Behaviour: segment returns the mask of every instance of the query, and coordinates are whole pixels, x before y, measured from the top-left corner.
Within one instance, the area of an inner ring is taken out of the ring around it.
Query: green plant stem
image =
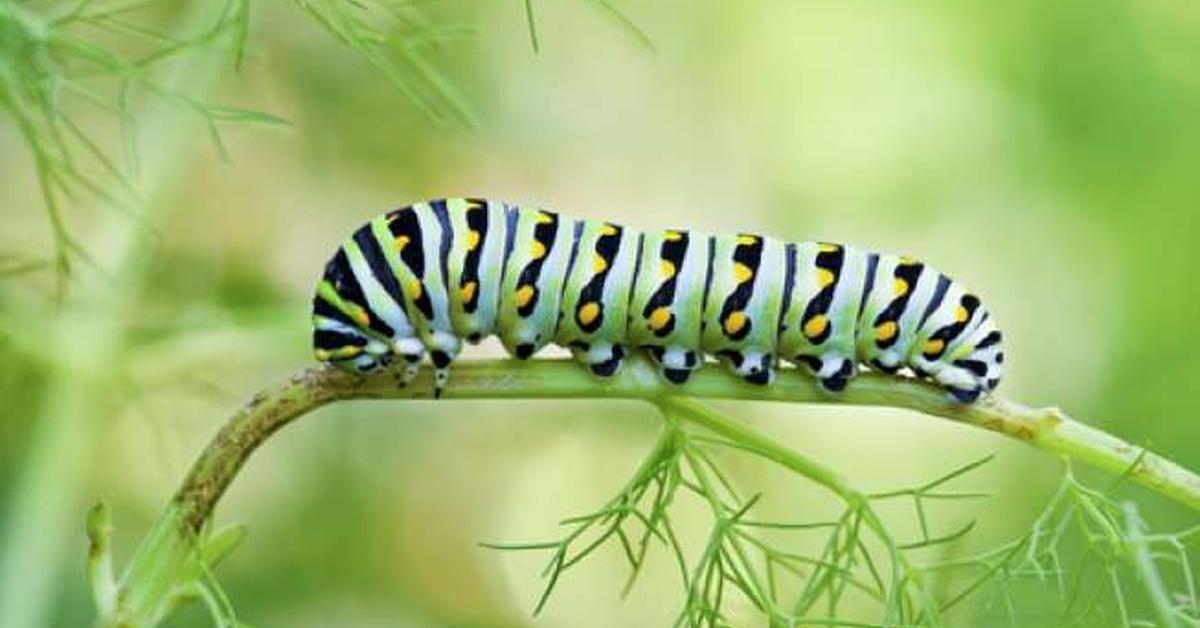
[[[1054,408],[1037,409],[1001,399],[989,399],[967,407],[952,403],[942,390],[919,381],[867,373],[860,376],[842,393],[835,396],[824,392],[814,380],[795,373],[782,373],[771,387],[753,386],[714,368],[701,370],[683,387],[667,386],[649,361],[635,355],[616,376],[601,381],[570,360],[494,360],[458,363],[443,399],[641,399],[682,410],[686,418],[826,486],[852,505],[865,505],[865,497],[850,487],[838,474],[717,413],[696,411],[696,404],[682,397],[901,407],[1004,434],[1051,453],[1082,461],[1132,480],[1196,510],[1200,510],[1200,476],[1172,462],[1077,421]],[[209,520],[214,507],[252,452],[277,430],[309,412],[334,401],[354,399],[432,399],[433,384],[426,370],[410,386],[400,387],[393,372],[358,377],[329,367],[315,366],[300,371],[283,384],[257,394],[225,424],[196,461],[156,525],[134,554],[120,581],[115,625],[152,626],[176,581],[180,567],[196,549],[194,543]],[[886,540],[886,529],[869,508],[864,508],[864,521]]]

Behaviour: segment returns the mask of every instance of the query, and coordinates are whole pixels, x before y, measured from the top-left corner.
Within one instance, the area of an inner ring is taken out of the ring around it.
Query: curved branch
[[[443,396],[447,399],[510,399],[621,398],[654,401],[681,395],[697,398],[777,401],[899,407],[1001,433],[1049,452],[1121,475],[1189,507],[1200,511],[1200,476],[1164,458],[1072,419],[1056,408],[1037,409],[1002,399],[987,399],[969,407],[951,402],[941,389],[916,380],[869,373],[858,376],[844,392],[835,396],[824,391],[813,379],[784,371],[771,386],[753,386],[714,368],[699,371],[683,388],[664,384],[653,365],[641,357],[633,357],[615,377],[599,380],[571,360],[493,360],[466,362],[457,365]],[[196,541],[204,529],[215,506],[251,453],[277,430],[305,414],[334,401],[352,399],[431,399],[433,388],[430,372],[423,372],[412,385],[402,388],[393,372],[358,377],[323,365],[304,369],[279,386],[257,394],[225,424],[197,460],[157,524],[135,553],[121,579],[115,615],[106,622],[115,625],[152,625],[171,596],[177,571],[197,552]]]

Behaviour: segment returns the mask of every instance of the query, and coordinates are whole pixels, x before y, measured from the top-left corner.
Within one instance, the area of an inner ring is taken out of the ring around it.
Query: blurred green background
[[[521,2],[422,2],[430,23],[474,28],[472,38],[447,40],[428,57],[478,113],[476,126],[435,122],[371,67],[290,4],[256,2],[242,69],[220,50],[197,54],[184,83],[211,81],[211,100],[281,116],[291,125],[227,127],[228,163],[211,146],[202,122],[183,112],[142,128],[139,184],[151,190],[146,222],[84,198],[63,203],[68,228],[96,260],[97,269],[79,261],[62,303],[56,303],[53,268],[5,277],[0,285],[0,548],[0,587],[54,626],[86,625],[92,613],[83,576],[85,511],[101,498],[116,512],[118,562],[124,561],[208,438],[248,395],[309,363],[308,298],[324,260],[350,229],[383,210],[431,196],[474,195],[536,203],[585,218],[611,218],[642,229],[678,226],[712,232],[756,231],[794,240],[832,240],[921,257],[980,291],[1005,330],[1008,375],[1000,393],[1028,403],[1053,405],[1191,467],[1200,467],[1200,425],[1195,408],[1200,357],[1200,285],[1196,274],[1200,176],[1200,4],[1173,1],[960,3],[628,1],[618,5],[653,41],[653,51],[593,2],[535,1],[541,51],[532,53]],[[259,626],[659,626],[674,620],[681,594],[669,561],[658,561],[627,600],[617,602],[625,571],[615,547],[567,575],[545,613],[531,619],[543,557],[482,550],[479,540],[539,540],[553,535],[557,519],[600,505],[631,473],[659,426],[651,410],[631,403],[355,402],[325,409],[278,435],[252,459],[218,510],[218,521],[246,523],[251,537],[217,572],[243,619]],[[899,411],[740,403],[727,409],[875,491],[909,485],[994,451],[998,459],[965,482],[993,497],[937,511],[944,530],[978,517],[970,545],[985,547],[1023,534],[1059,478],[1056,460],[994,435]],[[0,118],[0,251],[13,260],[48,258],[53,242],[28,151],[10,120]],[[795,519],[819,519],[833,511],[827,496],[776,470],[730,456],[739,483],[769,496],[766,507]],[[1135,491],[1155,527],[1173,529],[1196,523],[1197,515]],[[118,157],[122,150],[111,115],[81,107],[80,117]],[[1008,625],[983,595],[957,616],[962,625]],[[1052,625],[1037,610],[1050,594],[1030,587],[1024,625]],[[169,625],[204,625],[204,613],[193,607]],[[702,539],[703,517],[679,516]],[[465,358],[500,355],[492,343]],[[173,24],[173,10],[145,18]]]

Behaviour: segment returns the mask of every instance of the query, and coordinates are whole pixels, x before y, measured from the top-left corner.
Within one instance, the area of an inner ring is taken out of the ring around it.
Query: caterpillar
[[[760,235],[709,236],[683,230],[637,231],[609,222],[572,219],[550,211],[473,198],[448,198],[410,205],[375,218],[348,237],[325,266],[313,299],[314,357],[355,373],[371,373],[401,358],[401,383],[411,382],[426,355],[433,366],[435,393],[439,397],[462,346],[496,334],[508,353],[524,361],[552,342],[567,348],[598,377],[613,376],[631,350],[648,352],[668,383],[682,384],[712,356],[750,383],[767,385],[784,361],[805,369],[829,392],[842,391],[862,366],[893,375],[906,370],[945,389],[957,402],[972,403],[998,386],[1002,369],[1001,333],[977,296],[931,266],[908,257],[876,253],[825,242],[788,243]]]

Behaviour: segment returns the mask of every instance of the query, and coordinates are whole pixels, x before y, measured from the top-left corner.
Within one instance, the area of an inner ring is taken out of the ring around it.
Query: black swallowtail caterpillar
[[[413,205],[384,214],[353,232],[327,264],[313,300],[314,344],[316,359],[365,374],[386,367],[396,355],[404,360],[403,381],[410,382],[427,352],[435,370],[435,392],[440,393],[464,339],[472,343],[496,333],[509,353],[526,360],[550,342],[566,347],[597,376],[612,376],[632,348],[648,351],[670,383],[683,384],[710,353],[750,383],[769,384],[781,360],[805,367],[828,391],[841,391],[862,365],[891,374],[903,368],[946,389],[958,401],[969,404],[998,385],[1002,368],[1001,335],[980,299],[934,268],[913,259],[820,242],[788,243],[759,235],[707,236],[683,230],[640,232],[607,222],[573,220],[553,212],[485,200],[452,198]]]

